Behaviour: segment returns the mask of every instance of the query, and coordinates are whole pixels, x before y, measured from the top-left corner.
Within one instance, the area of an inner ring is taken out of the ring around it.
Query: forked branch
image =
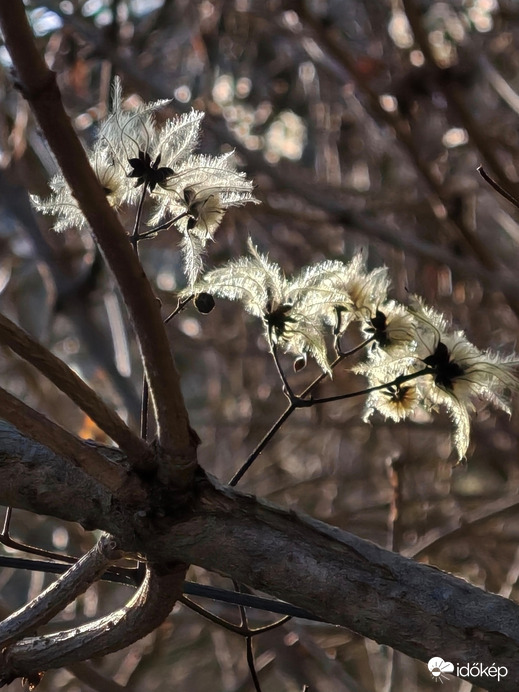
[[[176,565],[171,568],[159,565],[147,565],[145,578],[140,588],[133,597],[124,607],[105,617],[78,628],[39,637],[26,638],[0,652],[0,686],[5,685],[20,677],[31,678],[43,671],[64,666],[96,656],[102,656],[130,645],[154,630],[166,619],[182,592],[183,581],[185,574],[185,565]]]
[[[28,334],[5,316],[0,313],[0,342],[10,348],[19,356],[35,367],[68,397],[95,422],[98,427],[114,440],[130,459],[149,454],[149,449],[145,442],[129,428],[113,409],[108,406],[89,385],[85,382],[69,367],[49,350],[35,340]]]
[[[128,236],[108,202],[64,109],[54,75],[47,67],[35,45],[22,0],[14,0],[8,3],[0,2],[0,26],[17,75],[19,87],[29,102],[70,187],[72,192],[87,220],[108,264],[117,280],[126,304],[139,342],[158,425],[158,437],[162,447],[169,453],[173,465],[176,452],[184,453],[193,448],[187,413],[180,387],[179,376],[173,360],[157,302],[139,261],[132,249]],[[179,485],[190,485],[197,462],[192,454],[192,464],[183,464],[183,469],[176,478]]]
[[[112,562],[120,556],[115,540],[109,536],[102,536],[94,547],[64,573],[44,591],[27,604],[0,623],[0,649],[5,648],[28,633],[33,633],[42,625],[47,623],[70,603],[87,590],[88,587],[98,579]]]

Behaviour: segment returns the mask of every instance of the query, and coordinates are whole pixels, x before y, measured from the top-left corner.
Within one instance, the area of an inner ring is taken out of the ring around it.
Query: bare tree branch
[[[28,638],[2,650],[0,654],[0,685],[5,685],[19,677],[30,677],[42,671],[67,665],[96,656],[101,656],[130,645],[158,627],[170,613],[176,601],[181,594],[186,567],[178,564],[168,568],[163,565],[147,565],[145,578],[140,588],[133,597],[124,607],[105,617],[83,626],[54,634]]]
[[[104,485],[98,482],[84,470],[43,444],[22,434],[15,426],[0,419],[0,504],[56,516],[66,520],[76,521],[88,530],[98,526],[98,518],[109,511],[114,501],[113,493]],[[117,452],[117,463],[110,462],[119,475],[123,470],[121,453]],[[133,485],[134,498],[144,500],[145,494]]]
[[[4,315],[0,314],[0,342],[8,346],[18,355],[33,365],[75,403],[108,435],[126,452],[127,457],[131,461],[134,456],[150,454],[149,446],[143,440],[130,430],[117,413],[102,400],[93,389],[62,361]]]
[[[103,489],[88,487],[101,500],[95,523],[96,527],[117,534],[122,549],[141,553],[154,562],[180,561],[195,564],[210,570],[228,573],[241,582],[308,611],[318,618],[347,628],[424,661],[437,651],[448,651],[452,658],[460,663],[477,660],[507,666],[509,674],[499,682],[488,680],[486,689],[515,692],[519,675],[519,606],[511,601],[484,591],[431,566],[420,564],[335,528],[296,513],[283,510],[227,487],[219,487],[201,477],[198,483],[198,499],[184,518],[178,515],[152,520],[135,511],[135,504],[117,504],[117,511],[102,499]],[[8,442],[18,474],[9,475],[9,464],[0,464],[0,502],[72,520],[83,521],[91,501],[89,497],[79,497],[74,506],[65,506],[54,499],[70,493],[66,482],[57,475],[58,457],[38,465],[38,473],[21,479],[18,455],[26,441],[14,432],[0,440],[0,449],[6,449]],[[53,487],[52,496],[37,494],[39,484]],[[42,446],[32,454],[50,455]],[[481,688],[482,679],[474,680]]]
[[[5,648],[28,633],[33,633],[42,625],[49,621],[97,580],[111,563],[123,555],[117,549],[117,544],[111,536],[102,536],[94,547],[72,566],[44,591],[31,601],[0,623],[0,648]]]
[[[120,489],[126,479],[127,471],[107,462],[95,449],[46,417],[25,404],[4,389],[0,387],[0,416],[17,427],[20,431],[44,445],[54,452],[68,459],[68,463],[72,463],[83,469],[86,473],[113,491]]]
[[[179,486],[186,486],[191,482],[196,464],[193,441],[178,375],[171,353],[157,302],[139,261],[132,249],[126,233],[110,205],[88,162],[86,154],[77,137],[64,110],[53,73],[49,70],[35,45],[21,0],[14,0],[10,4],[0,3],[0,24],[5,42],[16,70],[20,88],[30,103],[67,180],[119,285],[130,314],[140,346],[147,378],[158,424],[158,439],[169,457],[165,462],[166,466],[174,463],[174,475]],[[147,459],[143,459],[143,466],[148,466]]]

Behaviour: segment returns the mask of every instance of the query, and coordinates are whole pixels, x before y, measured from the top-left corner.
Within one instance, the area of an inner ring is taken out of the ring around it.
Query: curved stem
[[[269,334],[270,349],[274,360],[278,374],[283,384],[283,391],[291,403],[295,401],[297,397],[294,395],[279,361],[276,344],[272,341]]]
[[[484,180],[502,196],[508,201],[513,204],[517,208],[519,208],[519,201],[507,191],[492,178],[487,174],[483,167],[484,166],[479,165],[477,169],[478,172]]]
[[[166,569],[160,565],[147,565],[145,578],[139,589],[130,601],[119,610],[91,623],[65,631],[39,637],[26,638],[0,651],[0,684],[7,684],[19,677],[28,677],[45,670],[65,666],[75,662],[103,655],[123,648],[143,637],[158,627],[169,614],[181,594],[186,567],[178,563],[175,567]]]
[[[48,622],[81,594],[85,592],[89,586],[99,579],[112,562],[123,555],[117,548],[116,540],[109,536],[102,536],[96,545],[46,589],[30,602],[12,614],[0,623],[0,648],[4,648],[29,633],[36,631],[38,627]]]
[[[311,399],[310,402],[312,405],[317,404],[323,404],[364,395],[376,391],[382,390],[392,386],[398,386],[408,381],[422,376],[436,374],[433,369],[427,367],[419,371],[405,375],[400,375],[392,381],[353,392],[335,396],[318,399]]]

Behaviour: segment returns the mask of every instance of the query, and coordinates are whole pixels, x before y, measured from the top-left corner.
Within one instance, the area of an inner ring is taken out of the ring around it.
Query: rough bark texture
[[[109,206],[64,111],[55,80],[36,49],[20,0],[0,1],[0,17],[4,39],[16,67],[20,88],[30,103],[68,181],[119,284],[139,340],[158,425],[158,443],[152,463],[143,453],[130,463],[118,451],[96,448],[89,465],[74,464],[74,456],[93,451],[78,441],[65,446],[65,437],[55,426],[49,433],[42,420],[17,407],[4,395],[4,418],[10,409],[11,419],[26,436],[7,423],[0,424],[0,503],[82,524],[87,529],[103,529],[113,536],[121,550],[140,553],[149,563],[146,580],[125,608],[83,628],[54,635],[22,639],[0,653],[0,686],[16,677],[120,649],[160,625],[180,594],[186,562],[231,575],[234,579],[300,606],[323,620],[343,626],[427,662],[433,654],[452,658],[460,664],[478,661],[486,665],[506,666],[509,674],[499,681],[474,679],[479,686],[506,692],[519,689],[519,607],[510,601],[484,592],[454,577],[299,514],[283,510],[210,480],[196,464],[196,437],[190,429],[179,381],[153,292],[119,222]],[[92,475],[94,461],[104,473]],[[45,446],[26,437],[34,435],[45,442]],[[471,239],[477,255],[485,257]]]
[[[54,634],[24,639],[0,652],[0,686],[6,684],[22,676],[30,679],[41,671],[56,667],[62,667],[79,660],[104,655],[129,645],[156,629],[165,619],[181,594],[186,569],[185,565],[177,565],[166,571],[162,566],[147,565],[145,578],[140,588],[132,598],[124,607],[105,617],[83,626]]]
[[[186,562],[231,575],[237,580],[306,609],[325,621],[346,627],[426,662],[434,655],[444,655],[461,663],[478,661],[508,667],[508,675],[499,682],[489,680],[485,689],[516,690],[519,683],[519,607],[511,601],[486,592],[430,566],[419,564],[345,532],[299,514],[281,509],[230,488],[219,486],[201,473],[191,505],[175,515],[175,507],[170,508],[170,516],[158,516],[146,501],[128,503],[109,497],[105,490],[41,446],[26,440],[9,426],[3,424],[0,446],[5,452],[0,467],[0,502],[110,531],[124,550],[138,551],[155,563]],[[23,463],[20,459],[27,450],[30,454]],[[81,492],[73,490],[78,482]]]

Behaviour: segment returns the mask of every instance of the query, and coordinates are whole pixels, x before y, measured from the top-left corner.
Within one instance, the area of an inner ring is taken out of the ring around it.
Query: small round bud
[[[205,293],[199,293],[194,300],[194,304],[196,308],[200,313],[204,314],[208,314],[214,309],[215,305],[215,301],[212,295]]]
[[[298,372],[305,368],[307,364],[307,358],[305,354],[302,354],[304,355],[298,357],[294,362],[293,366],[295,372]]]

